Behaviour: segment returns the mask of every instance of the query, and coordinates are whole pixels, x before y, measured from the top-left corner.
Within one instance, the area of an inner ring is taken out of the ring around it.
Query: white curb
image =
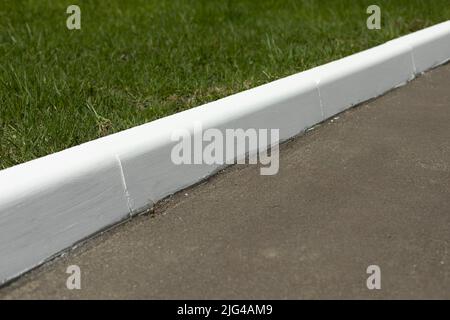
[[[326,119],[352,106],[375,97],[412,79],[415,75],[450,60],[450,20],[331,63],[164,118],[68,149],[63,151],[0,171],[0,283],[5,282],[40,264],[50,257],[108,226],[112,225],[139,211],[152,206],[156,201],[197,182],[215,172],[219,167],[212,165],[174,165],[170,159],[171,150],[175,143],[170,139],[173,130],[184,128],[192,132],[194,122],[201,121],[203,129],[212,128],[226,129],[271,128],[280,129],[280,140],[285,140]]]

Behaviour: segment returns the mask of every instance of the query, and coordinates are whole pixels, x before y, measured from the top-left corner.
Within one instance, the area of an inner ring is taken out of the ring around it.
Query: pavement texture
[[[359,298],[450,298],[450,64],[427,73],[405,86],[374,100],[347,111],[281,146],[280,153],[280,172],[274,176],[261,176],[257,165],[242,165],[230,167],[207,181],[173,196],[159,205],[152,214],[140,216],[98,236],[61,257],[29,273],[0,290],[0,299],[27,298],[162,298],[262,299]],[[81,290],[67,290],[66,285],[66,268],[74,263],[81,268]],[[378,265],[381,270],[381,290],[368,290],[366,269],[369,265]]]

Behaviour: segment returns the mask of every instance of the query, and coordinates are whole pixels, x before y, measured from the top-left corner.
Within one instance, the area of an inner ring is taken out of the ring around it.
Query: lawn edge
[[[195,123],[201,122],[203,129],[216,128],[222,131],[226,129],[280,129],[280,141],[290,139],[311,127],[353,106],[376,97],[411,80],[422,73],[450,60],[450,21],[447,21],[330,63],[176,114],[0,171],[0,257],[0,284],[4,284],[48,260],[60,252],[101,231],[153,206],[156,202],[171,194],[197,183],[221,169],[220,165],[174,165],[169,155],[176,142],[171,139],[174,130],[185,129],[192,133]]]

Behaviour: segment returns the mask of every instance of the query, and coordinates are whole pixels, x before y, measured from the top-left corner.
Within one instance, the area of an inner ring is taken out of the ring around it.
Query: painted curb
[[[450,20],[339,60],[207,104],[50,155],[0,171],[0,283],[4,283],[35,267],[56,254],[99,231],[151,206],[159,200],[205,178],[219,169],[218,165],[174,165],[170,159],[171,149],[177,143],[171,140],[172,131],[184,128],[192,132],[195,122],[201,121],[203,128],[233,129],[242,128],[280,129],[280,141],[288,139],[316,124],[354,105],[378,96],[391,89],[402,85],[424,71],[446,62],[450,57]]]

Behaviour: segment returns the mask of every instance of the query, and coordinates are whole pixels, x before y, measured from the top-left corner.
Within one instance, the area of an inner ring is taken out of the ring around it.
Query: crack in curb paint
[[[124,189],[124,194],[126,198],[127,202],[127,206],[129,210],[129,215],[131,218],[133,210],[132,207],[132,203],[130,195],[128,190],[124,173],[122,164],[120,158],[116,153],[115,156],[115,157],[118,163],[120,170],[122,185]]]

